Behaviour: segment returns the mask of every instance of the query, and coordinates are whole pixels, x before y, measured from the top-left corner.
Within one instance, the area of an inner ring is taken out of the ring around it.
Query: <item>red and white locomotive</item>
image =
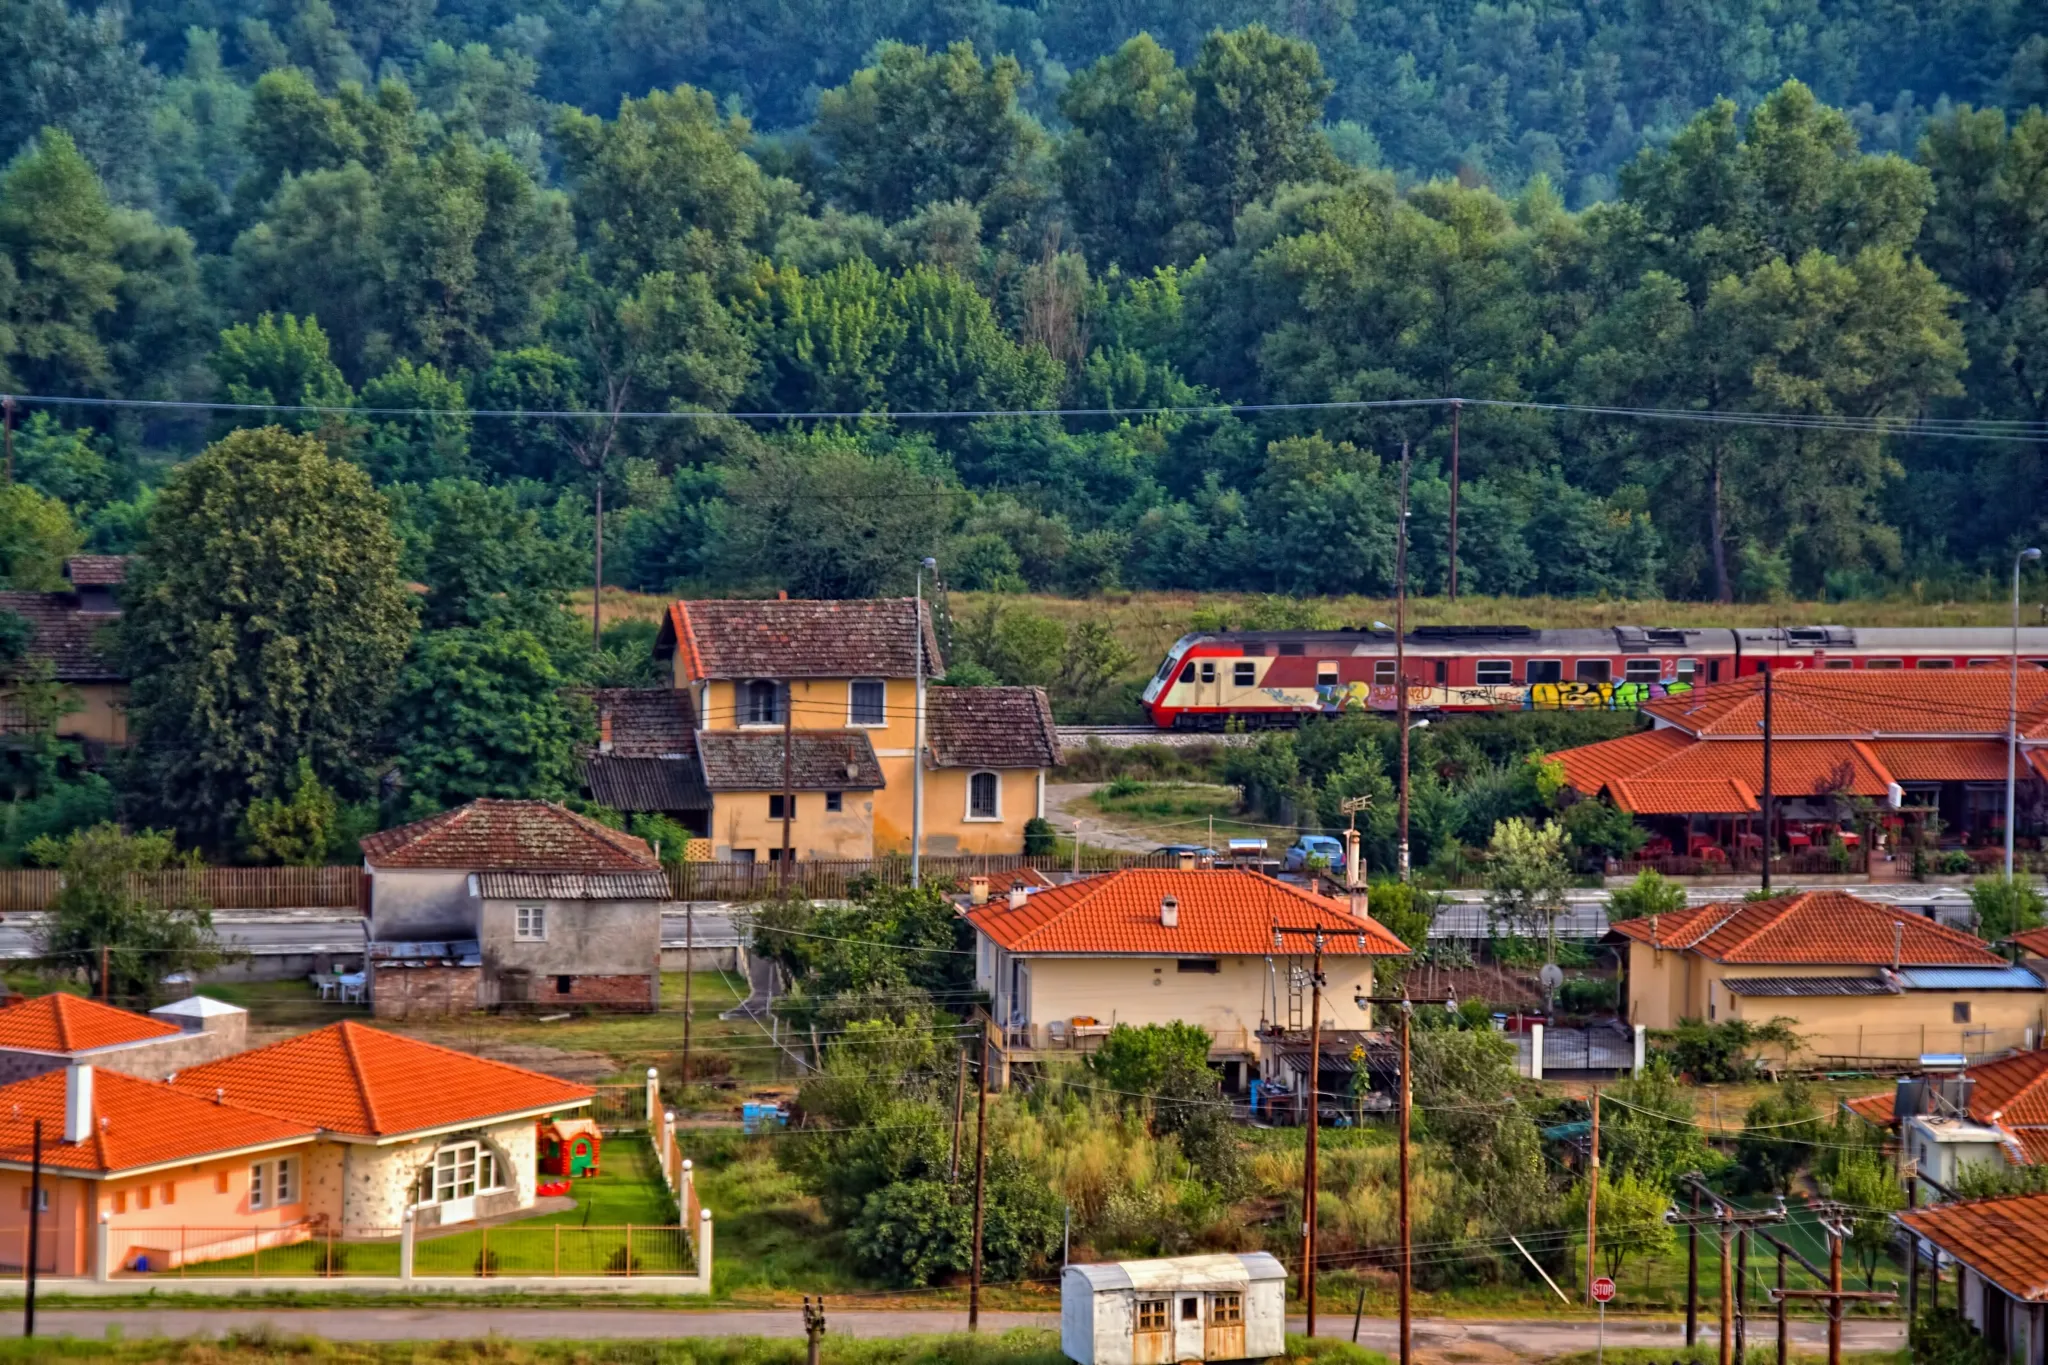
[[[1646,700],[1773,668],[1872,669],[2006,667],[2013,653],[2010,629],[1969,627],[1568,628],[1474,625],[1417,627],[1403,641],[1409,708],[1419,713],[1529,709],[1632,709]],[[1144,706],[1161,729],[1221,729],[1234,719],[1247,728],[1291,726],[1307,716],[1355,710],[1392,711],[1398,704],[1394,631],[1377,628],[1328,631],[1254,631],[1188,635],[1177,641],[1142,695]],[[2021,667],[2048,667],[2048,627],[2025,627],[2018,633]]]

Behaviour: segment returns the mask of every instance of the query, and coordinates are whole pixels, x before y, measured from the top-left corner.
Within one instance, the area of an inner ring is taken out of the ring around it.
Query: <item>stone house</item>
[[[160,1007],[146,1016],[59,991],[36,997],[17,997],[0,1010],[0,1085],[83,1063],[102,1071],[160,1080],[179,1070],[237,1052],[246,1045],[247,1011],[200,996]]]
[[[669,894],[667,879],[647,843],[553,804],[539,801],[481,800],[362,840],[369,883],[368,964],[370,994],[377,1017],[393,1018],[494,1008],[568,1005],[649,1011],[658,1005],[661,909]]]

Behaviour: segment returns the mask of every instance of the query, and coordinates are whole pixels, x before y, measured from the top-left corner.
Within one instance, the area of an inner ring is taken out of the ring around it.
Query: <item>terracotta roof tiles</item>
[[[860,731],[795,730],[789,737],[790,785],[796,790],[879,790],[886,784],[868,733]],[[706,731],[699,735],[699,751],[705,783],[711,791],[780,791],[784,784],[784,734],[778,731]]]
[[[54,992],[43,996],[19,998],[0,1009],[0,1049],[67,1054],[179,1035],[183,1030],[174,1024],[64,993]]]
[[[131,556],[115,554],[74,555],[63,564],[63,574],[67,581],[78,587],[114,587],[124,584]]]
[[[918,669],[917,648],[922,640],[927,674],[934,677],[945,671],[927,603],[920,614],[914,598],[844,600],[682,600],[672,603],[656,645],[657,652],[680,651],[687,679],[913,677]]]
[[[2048,1300],[2048,1194],[2029,1194],[1940,1204],[1899,1214],[1898,1221],[2023,1301]]]
[[[1758,902],[1714,904],[1614,923],[1613,930],[1631,939],[1667,949],[1696,951],[1715,961],[1734,964],[1891,966],[1895,960],[1906,966],[2005,966],[2009,964],[1974,936],[1837,891],[1811,891]]]
[[[158,1082],[135,1078],[101,1068],[93,1068],[93,1133],[77,1143],[63,1141],[67,1076],[62,1069],[0,1087],[0,1162],[23,1166],[30,1162],[35,1118],[43,1119],[43,1163],[58,1170],[104,1174],[195,1160],[221,1153],[311,1140],[317,1133],[311,1124],[256,1112]]]
[[[1787,668],[1772,674],[1774,736],[1855,736],[1865,738],[1912,735],[2001,736],[2006,730],[2011,675],[2003,669],[1899,670],[1835,670]],[[1755,736],[1762,720],[1762,675],[1752,675],[1694,690],[1691,694],[1648,701],[1641,708],[1647,713],[1698,737]],[[2018,681],[2022,728],[2048,720],[2048,669],[2021,669]]]
[[[456,809],[365,837],[360,843],[369,862],[381,868],[598,872],[660,870],[647,842],[546,801],[479,799]]]
[[[940,687],[927,691],[926,739],[934,765],[944,768],[1048,768],[1061,763],[1061,748],[1045,691],[1034,687]]]
[[[28,621],[34,632],[29,649],[32,657],[49,659],[59,682],[121,681],[126,675],[112,656],[108,631],[120,618],[119,612],[82,610],[78,596],[70,592],[0,591],[0,612],[14,613]]]

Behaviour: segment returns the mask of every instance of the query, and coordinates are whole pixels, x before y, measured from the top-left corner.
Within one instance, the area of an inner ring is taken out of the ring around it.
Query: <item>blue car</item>
[[[1345,865],[1345,852],[1343,843],[1334,837],[1323,835],[1303,835],[1285,851],[1283,865],[1285,871],[1306,871],[1312,859],[1319,859],[1331,872],[1341,872]]]

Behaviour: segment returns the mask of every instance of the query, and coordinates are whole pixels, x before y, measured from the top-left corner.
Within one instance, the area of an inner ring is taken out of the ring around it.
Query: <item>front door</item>
[[[1134,1314],[1133,1365],[1170,1365],[1173,1360],[1172,1343],[1171,1300],[1163,1297],[1140,1298],[1136,1301]]]
[[[1209,1361],[1239,1360],[1246,1358],[1242,1292],[1235,1291],[1210,1293],[1205,1358]]]
[[[1204,1359],[1204,1295],[1198,1292],[1182,1291],[1176,1295],[1174,1361],[1200,1361]]]

